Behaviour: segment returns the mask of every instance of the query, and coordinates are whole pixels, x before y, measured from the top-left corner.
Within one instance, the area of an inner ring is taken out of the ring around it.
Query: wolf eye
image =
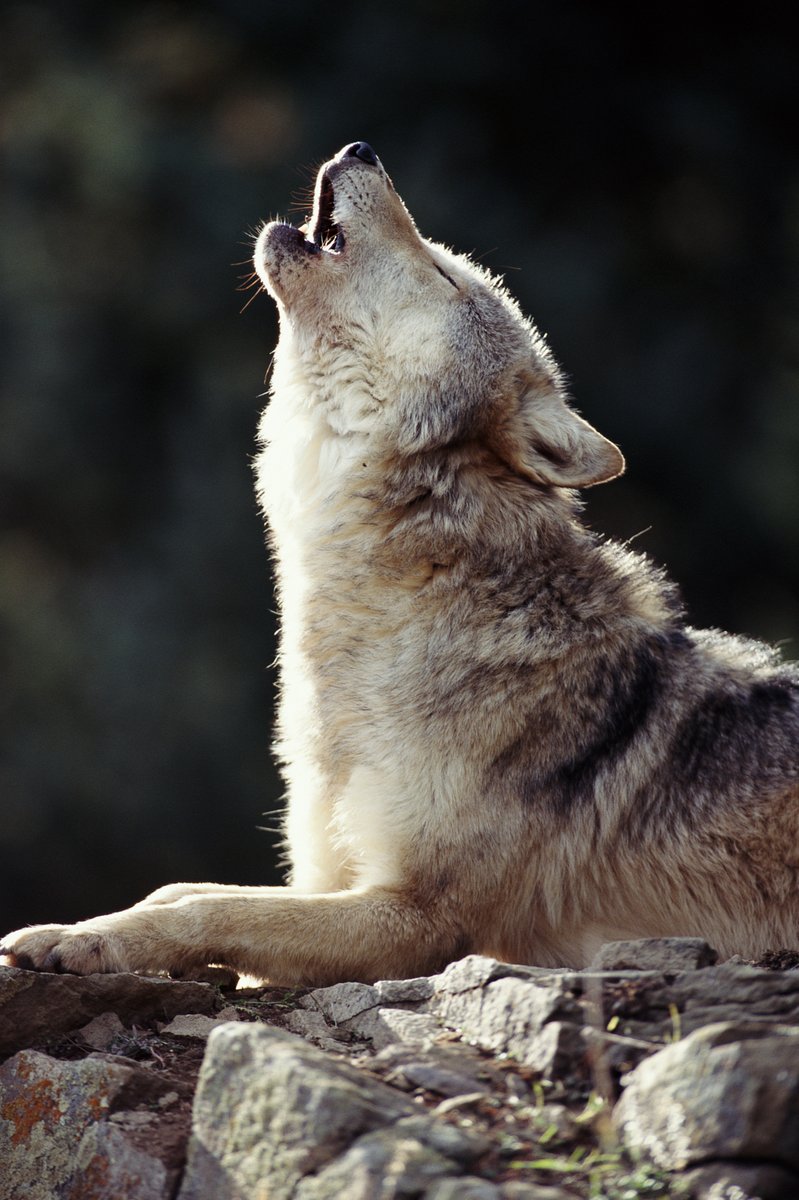
[[[458,291],[458,286],[455,282],[438,264],[434,264],[438,272]]]

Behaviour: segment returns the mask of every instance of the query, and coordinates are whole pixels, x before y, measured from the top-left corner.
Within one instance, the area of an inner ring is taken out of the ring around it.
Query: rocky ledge
[[[718,964],[712,948],[693,938],[608,944],[586,971],[532,969],[473,956],[452,964],[440,976],[298,990],[238,987],[223,971],[215,982],[189,982],[124,975],[83,978],[0,969],[0,1200],[370,1200],[554,1200],[581,1197],[634,1200],[638,1197],[691,1197],[712,1200],[794,1200],[799,1194],[799,969],[799,957],[782,952],[754,965],[735,960]]]

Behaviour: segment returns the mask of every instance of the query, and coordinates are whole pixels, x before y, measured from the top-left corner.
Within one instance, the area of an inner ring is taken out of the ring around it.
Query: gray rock
[[[0,1067],[0,1161],[3,1166],[5,1196],[25,1196],[27,1200],[52,1200],[53,1195],[76,1200],[95,1196],[129,1195],[137,1200],[158,1200],[171,1194],[175,1177],[160,1162],[130,1146],[127,1158],[114,1153],[121,1171],[131,1169],[134,1160],[141,1165],[147,1162],[145,1174],[156,1191],[91,1191],[89,1185],[110,1169],[99,1146],[119,1148],[125,1140],[125,1132],[91,1132],[114,1112],[166,1093],[168,1085],[141,1068],[92,1055],[82,1061],[59,1061],[34,1051],[22,1051]]]
[[[763,1020],[799,1024],[799,971],[774,972],[732,963],[724,963],[698,972],[690,972],[674,980],[672,984],[661,988],[663,1002],[677,1006],[681,1014],[681,1031],[685,1033],[717,1021]]]
[[[488,1143],[468,1127],[487,1095],[512,1105],[531,1103],[526,1072],[484,1054],[511,1055],[536,1073],[584,1091],[593,1059],[630,1071],[614,1119],[628,1144],[680,1176],[695,1200],[786,1200],[799,1195],[799,972],[775,973],[732,962],[711,966],[712,951],[697,939],[652,939],[607,945],[586,972],[514,966],[476,955],[451,965],[437,977],[316,988],[286,1018],[290,1026],[327,1053],[284,1031],[256,1023],[219,1024],[237,1010],[218,1011],[217,993],[206,985],[134,976],[50,976],[10,969],[0,970],[0,1046],[77,1031],[86,1044],[111,1050],[136,1020],[177,1018],[161,1032],[210,1039],[195,1100],[189,1156],[177,1200],[241,1200],[264,1193],[277,1200],[563,1200],[563,1189],[519,1180],[497,1183],[478,1177]],[[187,1113],[173,1082],[108,1053],[69,1063],[28,1052],[0,1067],[0,1161],[12,1195],[31,1200],[172,1200],[183,1161]],[[541,1121],[567,1143],[573,1140],[573,1118],[563,1105],[537,1109]],[[403,1094],[415,1088],[441,1098],[430,1111]],[[735,1022],[707,1027],[721,1014]]]
[[[440,975],[431,978],[435,994],[455,994],[480,988],[495,980],[503,978],[514,978],[533,979],[539,973],[539,969],[501,962],[492,958],[478,955],[469,955],[448,965]]]
[[[430,981],[411,980],[407,981],[387,981],[373,986],[355,983],[334,985],[330,987],[313,991],[300,1000],[301,1007],[321,1014],[329,1026],[346,1031],[361,1039],[369,1039],[377,1050],[396,1042],[429,1040],[439,1034],[440,1026],[432,1016],[389,1005],[388,997],[419,1003],[433,991]]]
[[[702,1027],[722,1021],[759,1021],[799,1026],[799,971],[774,972],[729,961],[719,965],[689,970],[675,976],[654,972],[585,973],[565,977],[564,982],[590,1006],[585,1013],[594,1027],[592,1041],[601,1044],[606,1033],[596,1022],[596,1003],[604,990],[616,988],[621,996],[626,990],[631,1013],[625,1013],[613,1026],[612,1035],[605,1038],[604,1050],[609,1063],[618,1069],[627,1059],[628,1069],[647,1051],[645,1045],[640,1052],[630,1043],[628,1055],[622,1043],[614,1047],[614,1037],[622,1035],[655,1045],[678,1039]]]
[[[425,1200],[500,1200],[500,1193],[498,1187],[489,1182],[478,1178],[461,1176],[461,1177],[441,1179],[430,1187],[425,1194]]]
[[[265,1026],[241,1024],[224,1026],[211,1034],[195,1098],[193,1131],[179,1200],[232,1200],[264,1193],[272,1200],[329,1200],[417,1197],[438,1177],[458,1173],[488,1150],[484,1138],[422,1113],[398,1091],[349,1065],[333,1059],[293,1035]]]
[[[271,1200],[290,1200],[303,1177],[320,1172],[359,1137],[414,1111],[414,1105],[393,1089],[328,1056],[292,1034],[263,1025],[239,1023],[224,1026],[211,1033],[199,1080],[194,1107],[194,1121],[180,1200],[235,1200],[267,1190]]]
[[[566,1192],[559,1188],[540,1184],[518,1181],[512,1181],[499,1185],[499,1192],[500,1200],[573,1200],[574,1193]]]
[[[552,1032],[540,1037],[547,1023],[561,1019],[582,1025],[582,1011],[560,984],[542,985],[529,978],[504,977],[491,981],[490,970],[470,972],[472,980],[483,977],[485,981],[466,988],[462,977],[457,979],[457,990],[439,987],[427,1007],[449,1025],[461,1030],[466,1037],[487,1050],[515,1055],[522,1063],[544,1070],[542,1063],[553,1061],[555,1036]],[[492,960],[478,960],[480,964],[487,964]]]
[[[717,1024],[705,1027],[643,1061],[627,1078],[625,1090],[614,1111],[614,1120],[627,1145],[650,1156],[659,1166],[676,1171],[712,1159],[742,1159],[774,1161],[799,1172],[799,1030],[750,1022],[742,1024]]]
[[[534,1044],[545,1023],[561,1015],[579,1021],[579,1007],[566,993],[566,984],[550,972],[542,981],[534,970],[474,955],[452,964],[440,975],[427,979],[381,981],[373,986],[354,983],[341,984],[311,992],[300,1000],[301,1007],[321,1013],[328,1024],[371,1042],[378,1049],[400,1042],[430,1042],[439,1035],[441,1022],[464,1031],[466,1036],[484,1048],[512,1053],[527,1065],[552,1064],[554,1034]]]
[[[795,1200],[799,1193],[799,1176],[776,1165],[714,1162],[696,1168],[681,1175],[679,1179],[693,1200]]]
[[[453,1170],[453,1163],[439,1152],[396,1127],[387,1127],[360,1137],[344,1154],[318,1173],[301,1181],[293,1195],[298,1200],[386,1200],[413,1200],[425,1193],[432,1182]]]
[[[19,1049],[26,1049],[79,1029],[94,1017],[107,1012],[114,1012],[125,1021],[154,1017],[164,1020],[184,1012],[212,1013],[218,1005],[218,992],[207,984],[146,977],[130,974],[105,974],[80,977],[66,974],[50,974],[0,966],[0,1055],[8,1055]]]
[[[162,1028],[161,1032],[174,1036],[206,1040],[214,1028],[231,1020],[236,1021],[240,1019],[236,1010],[231,1008],[223,1010],[214,1018],[199,1014],[180,1014]]]
[[[371,1011],[369,1021],[350,1022],[350,1027],[361,1036],[369,1037],[376,1050],[399,1043],[430,1044],[441,1032],[441,1026],[434,1016],[423,1013],[417,1013],[395,1008],[382,1008]]]
[[[434,991],[434,985],[431,979],[427,977],[420,977],[407,980],[390,980],[378,981],[374,986],[381,1004],[395,1006],[400,1003],[420,1003],[430,998]]]
[[[300,999],[299,1003],[302,1008],[320,1012],[331,1025],[346,1026],[355,1018],[361,1018],[380,1004],[380,997],[375,987],[360,983],[341,983],[324,988],[316,989]]]
[[[527,1039],[519,1039],[508,1045],[509,1051],[525,1065],[533,1068],[549,1080],[561,1075],[571,1078],[583,1075],[587,1068],[587,1048],[582,1029],[569,1022],[553,1021],[544,1025],[540,1032]]]
[[[158,1121],[158,1113],[149,1111],[126,1112],[114,1113],[109,1117],[109,1123],[131,1131],[139,1131],[151,1126]]]
[[[308,1041],[324,1050],[339,1052],[343,1051],[346,1045],[352,1042],[353,1038],[347,1031],[331,1025],[327,1022],[321,1012],[300,1009],[296,1009],[289,1013],[286,1019],[286,1026],[290,1031],[303,1037]]]
[[[387,1082],[404,1089],[422,1088],[446,1097],[460,1096],[479,1092],[506,1091],[509,1073],[499,1071],[492,1063],[484,1058],[473,1047],[457,1042],[444,1046],[438,1045],[398,1044],[387,1047],[372,1058],[369,1064],[372,1070],[379,1072]],[[530,1091],[524,1084],[521,1094],[526,1100]]]
[[[413,1137],[432,1149],[459,1163],[470,1164],[488,1150],[490,1144],[487,1140],[476,1134],[448,1123],[435,1120],[426,1115],[420,1114],[417,1109],[412,1116],[403,1118],[398,1122],[397,1127],[403,1135]]]
[[[403,1066],[401,1074],[406,1086],[412,1088],[420,1088],[447,1097],[454,1097],[482,1091],[488,1093],[484,1083],[469,1075],[453,1071],[434,1063],[421,1061],[410,1061]]]
[[[106,1012],[95,1018],[78,1031],[77,1035],[85,1044],[98,1051],[103,1051],[107,1049],[118,1035],[124,1032],[124,1026],[117,1014],[112,1012]]]
[[[82,1137],[73,1161],[73,1170],[68,1180],[57,1193],[60,1200],[114,1200],[118,1197],[127,1200],[172,1200],[179,1172],[131,1141],[126,1132],[115,1124],[97,1123],[88,1127]]]
[[[651,938],[604,943],[589,966],[590,971],[605,972],[618,970],[655,971],[665,974],[694,970],[714,965],[718,958],[717,952],[700,938]]]

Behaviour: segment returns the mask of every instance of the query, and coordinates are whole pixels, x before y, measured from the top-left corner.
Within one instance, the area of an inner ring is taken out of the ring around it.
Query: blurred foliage
[[[799,182],[795,128],[797,62],[787,30],[755,13],[702,27],[672,7],[615,15],[612,6],[431,0],[400,5],[234,0],[215,4],[77,3],[5,3],[0,14],[0,140],[3,178],[0,266],[2,392],[0,590],[4,679],[0,885],[2,925],[85,916],[132,902],[152,887],[177,878],[266,883],[276,878],[271,838],[255,826],[272,824],[281,791],[269,759],[273,602],[249,467],[263,376],[276,333],[271,301],[235,294],[260,221],[281,211],[302,215],[314,167],[348,141],[364,137],[375,145],[424,233],[473,253],[505,278],[569,371],[578,407],[628,455],[628,477],[587,496],[591,523],[648,551],[682,582],[692,619],[788,642],[787,653],[799,656],[797,297]]]

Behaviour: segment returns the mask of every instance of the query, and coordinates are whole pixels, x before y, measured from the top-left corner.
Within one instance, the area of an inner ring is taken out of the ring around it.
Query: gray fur
[[[426,974],[468,950],[544,965],[583,965],[603,940],[641,936],[701,935],[725,955],[799,946],[799,672],[762,644],[686,626],[676,589],[646,558],[598,537],[581,524],[575,489],[610,480],[625,467],[620,451],[575,413],[547,345],[497,281],[466,259],[422,239],[379,162],[349,147],[322,168],[308,234],[276,221],[264,227],[256,245],[255,266],[280,307],[281,331],[257,470],[281,596],[281,696],[276,749],[288,786],[285,838],[290,887],[252,889],[206,884],[172,884],[125,912],[71,926],[36,927],[4,939],[12,962],[77,970],[190,968],[210,958],[281,983]]]

